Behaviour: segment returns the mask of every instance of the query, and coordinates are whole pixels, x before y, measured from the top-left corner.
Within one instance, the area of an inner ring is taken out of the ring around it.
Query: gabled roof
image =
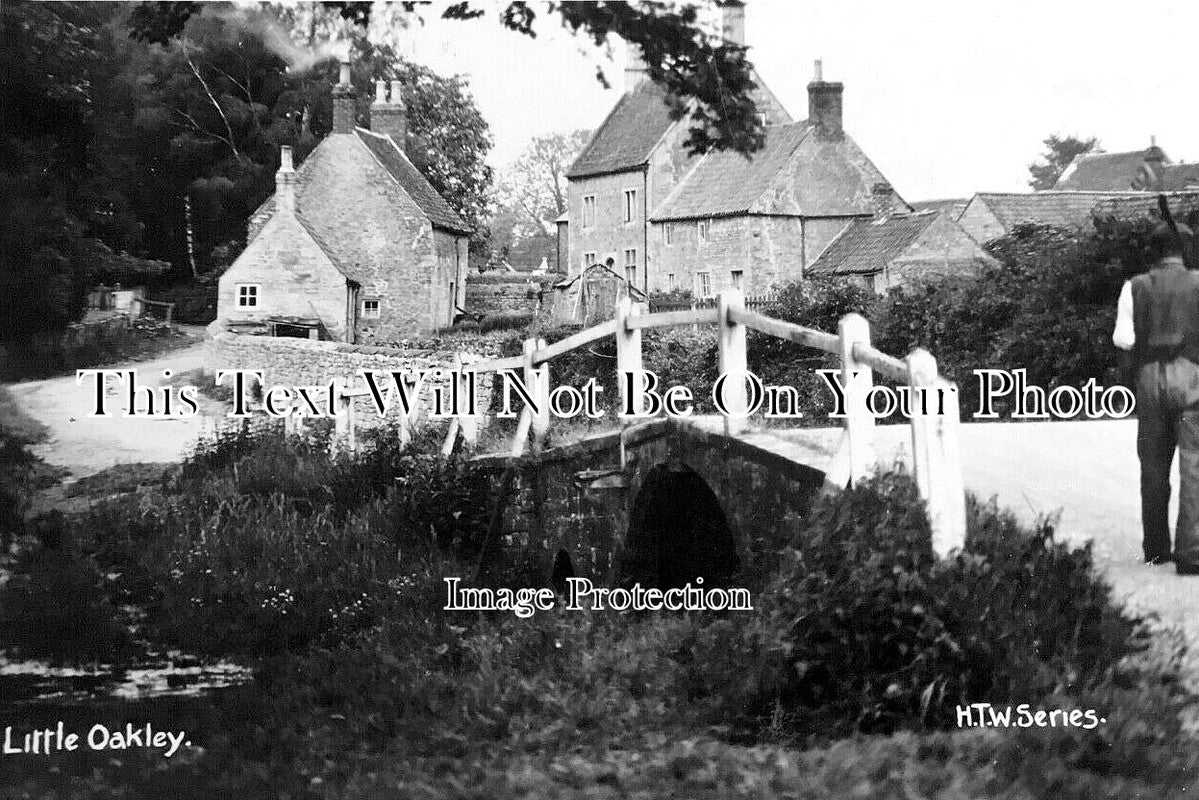
[[[1007,231],[1019,223],[1032,222],[1068,228],[1084,227],[1090,224],[1091,212],[1097,204],[1103,201],[1125,197],[1145,197],[1145,192],[1118,192],[1065,191],[1048,190],[1037,192],[1015,193],[977,193],[969,203],[983,203],[995,216]]]
[[[783,216],[853,216],[873,213],[873,190],[876,184],[886,182],[884,177],[848,134],[837,139],[825,139],[816,135],[807,121],[768,127],[764,147],[750,157],[730,151],[710,152],[704,156],[651,215],[651,220],[659,221],[752,214]]]
[[[356,132],[359,138],[426,215],[434,226],[469,236],[471,230],[461,218],[455,213],[421,173],[416,168],[390,137],[378,134],[362,128],[357,128]]]
[[[300,213],[294,213],[294,217],[328,258],[337,270],[350,281],[360,285],[363,283],[362,277],[357,274],[353,264],[341,258],[337,252],[322,238],[308,221]]]
[[[653,214],[653,219],[682,219],[748,213],[772,181],[785,167],[811,129],[806,122],[769,127],[763,148],[748,157],[734,151],[717,151],[706,154]]]
[[[805,271],[816,274],[870,274],[880,272],[913,244],[938,217],[938,212],[926,211],[920,213],[890,216],[884,219],[860,219],[851,221],[841,233]]]
[[[567,178],[574,179],[645,168],[654,149],[674,125],[687,123],[671,118],[664,89],[647,80],[622,95],[565,174]],[[775,96],[754,72],[752,76],[756,86],[751,95],[759,112],[765,115],[769,124],[788,124],[793,120]]]
[[[670,117],[663,90],[653,83],[646,81],[621,97],[566,173],[567,178],[578,178],[639,168],[647,164],[652,150],[675,121]]]
[[[471,235],[471,230],[403,154],[390,137],[380,135],[358,127],[355,135],[332,134],[321,141],[297,169],[297,196],[301,201],[306,197],[326,195],[326,191],[321,185],[311,185],[310,180],[317,160],[324,158],[340,159],[349,147],[363,147],[404,190],[434,227],[462,235]],[[251,216],[251,226],[256,221],[265,222],[275,211],[275,198],[272,194]],[[311,233],[311,224],[306,224]]]
[[[1159,159],[1167,165],[1171,161],[1160,148],[1154,146],[1144,150],[1115,153],[1091,153],[1077,156],[1062,174],[1053,188],[1057,190],[1119,191],[1131,190],[1147,159]]]

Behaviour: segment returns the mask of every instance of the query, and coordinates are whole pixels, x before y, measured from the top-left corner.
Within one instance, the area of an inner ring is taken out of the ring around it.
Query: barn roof
[[[806,270],[811,273],[840,275],[877,273],[897,258],[920,237],[936,219],[939,212],[927,211],[913,214],[896,215],[882,219],[862,219],[851,221],[842,232]]]

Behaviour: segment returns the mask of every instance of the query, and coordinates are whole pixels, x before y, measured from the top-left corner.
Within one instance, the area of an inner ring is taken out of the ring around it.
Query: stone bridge
[[[493,474],[502,510],[497,533],[506,554],[528,566],[530,579],[549,580],[560,588],[565,577],[587,577],[601,585],[680,586],[702,575],[707,585],[720,585],[766,574],[781,547],[789,541],[821,491],[831,486],[825,476],[838,442],[816,431],[745,432],[729,437],[722,417],[695,417],[684,420],[658,419],[513,459],[508,454],[479,456],[474,462]]]

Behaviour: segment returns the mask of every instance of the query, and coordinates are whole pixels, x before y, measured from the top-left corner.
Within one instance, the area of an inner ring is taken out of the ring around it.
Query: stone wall
[[[535,314],[548,302],[552,293],[552,284],[564,277],[558,274],[502,273],[489,272],[482,275],[471,275],[466,288],[466,310],[472,315],[488,315],[513,312]]]
[[[430,347],[393,348],[352,345],[337,342],[219,333],[209,341],[206,362],[207,370],[262,370],[268,385],[305,386],[322,386],[335,379],[341,380],[349,389],[366,388],[358,370],[396,371],[453,370],[459,355],[466,366],[498,357],[498,350],[493,341],[481,340],[478,346],[465,351]],[[430,376],[426,380],[419,399],[422,417],[432,409],[434,387],[449,385],[449,375]],[[369,396],[355,400],[356,421],[367,426],[381,422]],[[488,409],[490,402],[491,374],[482,374],[479,381],[476,394],[480,409]]]

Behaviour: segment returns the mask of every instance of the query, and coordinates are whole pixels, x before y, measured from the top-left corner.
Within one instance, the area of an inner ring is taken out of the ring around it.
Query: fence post
[[[545,339],[525,339],[523,347],[524,365],[524,382],[535,402],[538,409],[528,408],[530,419],[530,428],[535,449],[539,449],[548,431],[550,421],[549,398],[550,391],[548,363],[535,367],[533,359],[535,352],[545,346]]]
[[[348,420],[344,409],[346,398],[343,393],[344,385],[343,380],[339,377],[333,379],[334,446],[339,447],[347,443],[347,426]]]
[[[966,524],[965,498],[958,438],[960,411],[957,386],[938,376],[936,360],[928,351],[916,348],[907,357],[911,395],[910,403],[914,478],[921,496],[925,501],[932,531],[934,552],[941,557],[964,545]]]
[[[748,399],[745,376],[748,371],[747,352],[747,333],[745,325],[731,319],[731,311],[745,309],[745,297],[740,289],[735,288],[721,292],[717,299],[718,351],[718,373],[727,376],[741,376],[740,380],[726,379],[723,392],[728,412],[725,416],[725,431],[727,435],[735,435],[745,430],[748,425]]]
[[[875,465],[874,432],[875,421],[867,405],[867,398],[873,387],[872,367],[856,360],[853,354],[853,346],[858,343],[870,346],[870,333],[868,321],[860,315],[853,313],[844,316],[839,320],[838,331],[840,339],[841,377],[846,402],[845,431],[849,481],[855,484],[867,477]]]
[[[629,399],[625,396],[626,384],[623,375],[630,372],[638,375],[643,370],[642,333],[641,328],[629,328],[628,320],[639,313],[638,308],[634,305],[629,297],[620,297],[616,303],[616,331],[615,336],[617,356],[617,378],[620,394],[620,410],[624,411]],[[639,416],[643,411],[641,392],[634,393],[632,411]]]
[[[480,423],[477,415],[462,415],[459,419],[459,429],[463,438],[464,445],[469,448],[475,447],[478,440]],[[459,403],[465,403],[468,408],[472,399],[470,393],[472,383],[467,377],[463,369],[463,362],[461,353],[457,353],[455,360],[455,377],[458,387]]]

